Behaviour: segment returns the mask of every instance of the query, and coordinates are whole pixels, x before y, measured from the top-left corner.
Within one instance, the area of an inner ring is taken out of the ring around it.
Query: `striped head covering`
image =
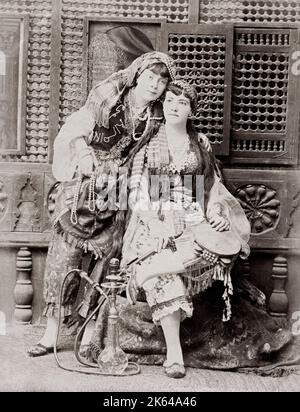
[[[132,64],[125,69],[112,74],[112,75],[92,88],[87,100],[85,106],[91,113],[97,124],[100,126],[108,127],[109,123],[109,118],[111,110],[115,105],[126,89],[133,86],[136,78],[138,76],[146,69],[157,63],[161,63],[165,64],[168,70],[171,80],[175,80],[175,73],[176,75],[175,65],[170,56],[162,52],[153,51],[142,55],[133,61]]]

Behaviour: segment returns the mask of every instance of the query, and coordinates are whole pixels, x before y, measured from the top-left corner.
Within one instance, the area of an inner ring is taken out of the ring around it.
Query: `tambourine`
[[[204,221],[194,226],[191,226],[191,230],[194,236],[194,240],[198,246],[202,249],[205,256],[214,260],[215,258],[220,257],[231,257],[236,255],[240,252],[241,246],[240,240],[234,232],[230,230],[220,232],[214,229],[209,223]]]
[[[183,282],[191,295],[194,296],[210,287],[214,280],[220,280],[224,282],[230,275],[232,265],[241,248],[241,244],[239,239],[235,233],[231,230],[220,232],[216,230],[207,222],[204,221],[195,225],[189,227],[192,233],[194,240],[194,251],[198,257],[190,261],[185,261],[185,271],[182,275]]]

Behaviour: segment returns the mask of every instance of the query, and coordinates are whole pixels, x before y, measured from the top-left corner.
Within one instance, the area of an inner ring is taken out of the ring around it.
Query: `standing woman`
[[[160,127],[158,134],[136,154],[133,164],[135,175],[132,179],[130,196],[132,200],[133,212],[124,237],[122,267],[137,257],[146,256],[151,250],[156,252],[137,265],[131,267],[131,276],[127,286],[127,296],[130,303],[135,303],[138,289],[142,287],[146,294],[146,298],[152,312],[153,321],[162,327],[167,349],[166,360],[164,365],[167,376],[179,378],[185,375],[182,350],[180,340],[180,323],[186,317],[191,317],[193,312],[192,295],[206,289],[216,280],[221,280],[224,284],[224,302],[223,321],[230,319],[230,297],[232,290],[230,275],[232,260],[223,260],[206,255],[201,245],[209,243],[218,243],[219,233],[225,231],[223,242],[235,246],[232,255],[248,256],[249,250],[248,241],[250,233],[250,225],[239,203],[222,184],[218,175],[218,169],[214,156],[203,147],[199,140],[201,138],[193,128],[190,117],[197,107],[197,94],[194,88],[185,81],[175,81],[168,85],[163,106],[165,121]],[[169,193],[160,187],[159,195],[154,199],[149,176],[169,177],[172,187]],[[203,176],[204,201],[202,205],[196,200],[196,176]],[[187,176],[193,177],[190,185],[184,184]],[[193,285],[192,293],[189,289],[189,285]]]
[[[72,114],[61,129],[54,143],[53,175],[60,183],[56,199],[52,240],[49,245],[44,282],[44,297],[46,304],[44,314],[47,318],[47,326],[44,335],[40,341],[28,350],[29,356],[41,356],[53,351],[58,322],[58,307],[60,286],[66,273],[73,269],[79,268],[85,251],[92,252],[97,259],[97,270],[100,274],[107,268],[109,260],[120,253],[125,221],[125,212],[121,210],[111,210],[104,207],[101,195],[107,184],[106,176],[117,175],[119,167],[130,167],[134,156],[157,132],[163,118],[161,104],[159,100],[169,81],[175,77],[175,68],[169,56],[163,53],[154,51],[145,54],[136,59],[128,68],[115,73],[94,87],[89,94],[86,104],[78,111]],[[70,282],[63,304],[63,316],[69,316],[76,299],[79,281],[77,277]],[[86,315],[90,301],[82,309],[82,314]]]

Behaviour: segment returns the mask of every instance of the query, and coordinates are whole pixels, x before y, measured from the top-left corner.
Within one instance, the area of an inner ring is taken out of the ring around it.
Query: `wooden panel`
[[[262,23],[266,24],[271,22],[276,23],[280,22],[285,24],[300,21],[300,7],[299,0],[275,0],[266,1],[256,0],[252,1],[238,0],[198,0],[200,4],[200,22],[213,23],[237,22],[258,23]]]
[[[46,202],[48,191],[55,181],[52,175],[50,165],[29,164],[25,165],[21,163],[0,163],[0,244],[9,246],[15,241],[16,244],[41,241],[43,243],[45,240],[44,232],[50,229],[49,216]]]
[[[42,209],[43,201],[43,176],[35,174],[29,173],[26,175],[15,176],[13,192],[13,207],[11,231],[26,232],[41,232],[42,228]]]
[[[49,143],[48,162],[52,164],[53,156],[53,142],[59,130],[59,116],[60,94],[60,75],[61,53],[61,5],[62,7],[61,0],[52,0],[51,32],[51,49],[50,60],[51,64],[50,83],[50,99],[49,103],[50,107],[49,114]]]
[[[143,52],[160,49],[160,38],[161,24],[164,19],[157,20],[149,19],[109,18],[89,17],[84,19],[83,76],[82,105],[84,103],[88,93],[94,85],[105,79],[114,72],[125,68],[139,55]],[[133,28],[136,31],[128,33],[124,41],[125,32],[121,32],[121,27]]]
[[[199,23],[200,2],[199,0],[190,0],[189,11],[189,22],[190,24],[195,23]]]
[[[285,250],[300,248],[300,225],[295,218],[299,210],[300,188],[300,171],[268,170],[226,169],[224,169],[225,180],[228,188],[240,201],[251,223],[252,228],[251,239],[251,247],[258,248]]]
[[[13,174],[7,173],[0,173],[0,231],[9,231],[11,227],[11,219],[12,207],[13,201],[12,203],[13,182]]]
[[[25,119],[26,97],[27,63],[28,33],[28,27],[29,19],[27,15],[21,16],[18,15],[0,14],[0,113],[0,154],[25,155]]]
[[[23,137],[24,153],[20,154],[16,154],[0,153],[0,161],[8,163],[11,162],[31,162],[44,163],[47,161],[48,149],[48,136],[50,81],[50,37],[52,6],[52,0],[34,1],[27,1],[11,0],[1,2],[1,15],[6,16],[13,14],[17,16],[22,16],[27,15],[29,19],[29,32],[28,45],[24,44],[26,53],[28,50],[28,55],[27,74],[23,83],[22,97],[26,99],[26,109],[22,119],[26,128],[26,132]],[[24,53],[24,63],[26,62]]]
[[[235,29],[235,55],[232,97],[232,119],[231,123],[232,131],[231,152],[230,163],[241,163],[245,162],[271,164],[296,164],[297,158],[299,107],[296,109],[296,102],[299,97],[299,82],[297,76],[292,70],[291,57],[299,45],[297,29],[274,27],[262,28],[244,27]]]

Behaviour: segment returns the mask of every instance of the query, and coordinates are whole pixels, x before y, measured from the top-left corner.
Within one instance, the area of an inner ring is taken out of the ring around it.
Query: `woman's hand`
[[[90,177],[93,171],[94,167],[96,168],[98,166],[98,162],[92,147],[88,145],[83,137],[79,138],[77,138],[74,143],[74,145],[78,161],[77,166],[78,164],[78,171],[84,176]]]
[[[204,221],[204,217],[203,212],[199,210],[200,211],[196,211],[189,213],[186,214],[185,219],[186,224],[192,226],[196,225]]]
[[[94,169],[95,170],[98,166],[99,168],[99,163],[92,148],[88,146],[81,150],[79,159],[78,164],[79,172],[84,176],[90,177]]]
[[[218,214],[212,214],[208,219],[209,222],[214,229],[220,232],[224,231],[228,231],[230,227],[228,220],[223,216]]]
[[[79,172],[84,176],[90,177],[93,171],[94,167],[94,160],[92,155],[88,153],[87,154],[80,158],[78,164]]]

